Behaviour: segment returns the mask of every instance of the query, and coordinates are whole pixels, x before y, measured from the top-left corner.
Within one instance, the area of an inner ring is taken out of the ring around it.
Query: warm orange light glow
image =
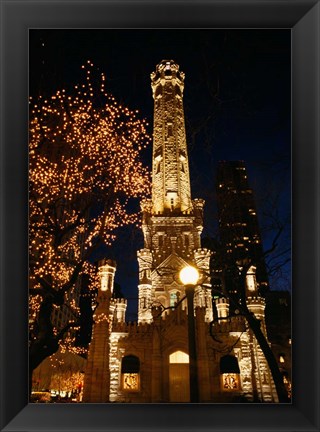
[[[33,295],[30,299],[30,322],[32,327],[37,317],[42,299],[42,290],[44,282],[54,289],[59,290],[70,280],[77,265],[82,264],[80,274],[85,273],[89,275],[89,286],[98,287],[96,270],[87,260],[100,243],[110,247],[116,237],[116,229],[129,224],[138,224],[140,217],[139,213],[130,211],[130,199],[135,198],[143,198],[149,194],[150,188],[149,170],[140,161],[140,149],[144,149],[150,142],[146,127],[146,121],[139,119],[137,112],[117,103],[114,97],[105,91],[106,83],[104,74],[97,78],[92,64],[89,60],[83,69],[85,75],[83,83],[76,85],[72,91],[60,89],[51,97],[30,98],[29,157],[29,188],[30,194],[29,217],[30,286],[35,290],[39,289],[39,295]],[[64,301],[68,306],[72,320],[79,316],[78,297],[76,283],[73,283],[71,288],[66,290]]]
[[[184,285],[196,285],[198,281],[199,277],[199,273],[197,269],[195,267],[191,266],[186,266],[181,271],[180,270],[179,277],[181,281]]]
[[[232,391],[239,390],[240,388],[239,378],[239,374],[233,373],[225,373],[221,375],[221,380],[222,390],[225,391]]]

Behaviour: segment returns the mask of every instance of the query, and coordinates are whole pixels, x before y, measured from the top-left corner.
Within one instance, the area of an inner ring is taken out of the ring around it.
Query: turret
[[[101,403],[109,401],[109,391],[110,375],[109,366],[110,338],[111,328],[115,303],[111,299],[113,288],[116,265],[114,261],[105,259],[98,262],[99,269],[100,283],[97,298],[98,304],[93,317],[94,322],[91,342],[89,347],[87,364],[85,373],[83,402]]]
[[[258,287],[256,277],[256,267],[251,265],[247,272],[246,277],[246,291],[248,296],[257,295],[258,291]]]
[[[125,321],[125,317],[127,306],[127,300],[123,298],[119,298],[115,299],[115,320],[119,323],[124,323]]]
[[[138,250],[137,254],[139,267],[139,281],[138,290],[139,294],[138,313],[138,322],[151,322],[152,318],[151,308],[152,296],[151,270],[152,262],[152,255],[149,249],[144,249]]]
[[[220,319],[227,318],[229,315],[229,301],[227,298],[221,297],[220,298],[216,298],[215,301],[218,317]]]
[[[151,74],[151,83],[154,101],[154,129],[152,175],[152,191],[153,213],[155,215],[190,212],[192,210],[188,160],[185,130],[183,105],[184,73],[179,70],[179,66],[173,60],[163,60],[156,66],[156,71]]]
[[[115,261],[108,259],[104,259],[99,261],[98,265],[99,269],[100,283],[101,283],[100,287],[100,291],[105,292],[109,292],[111,296],[113,292],[114,281],[114,277],[116,269],[116,265]]]

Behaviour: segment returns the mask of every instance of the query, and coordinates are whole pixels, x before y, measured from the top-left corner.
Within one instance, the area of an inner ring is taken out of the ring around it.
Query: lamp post
[[[198,270],[194,267],[190,266],[185,266],[180,272],[179,276],[181,281],[185,287],[185,291],[187,299],[188,315],[188,334],[189,356],[189,372],[190,394],[190,401],[194,403],[199,402],[198,387],[197,364],[196,342],[195,337],[195,330],[194,307],[194,289],[197,283],[199,278],[199,274]]]

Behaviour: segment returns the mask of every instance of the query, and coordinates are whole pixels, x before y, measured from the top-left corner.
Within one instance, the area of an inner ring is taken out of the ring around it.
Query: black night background
[[[216,167],[219,160],[245,160],[249,183],[254,191],[265,250],[272,240],[272,232],[263,229],[268,223],[267,213],[272,209],[272,216],[286,224],[282,239],[290,249],[291,174],[291,30],[181,30],[177,29],[141,30],[30,30],[29,57],[30,96],[49,96],[59,89],[72,87],[80,81],[82,72],[81,67],[89,59],[98,70],[106,74],[106,89],[132,110],[138,110],[149,122],[149,133],[152,134],[153,112],[153,102],[150,81],[150,74],[162,59],[173,59],[185,74],[184,102],[192,197],[206,199],[203,236],[215,236],[217,232],[217,216],[215,190]],[[127,228],[119,232],[118,238],[110,250],[99,251],[96,258],[104,256],[114,258],[117,262],[116,280],[126,298],[132,299],[127,318],[131,321],[135,319],[138,278],[136,251],[142,247],[142,236],[139,230]],[[282,270],[282,275],[270,280],[271,290],[291,290],[291,268],[289,263]],[[151,146],[142,157],[151,168]]]

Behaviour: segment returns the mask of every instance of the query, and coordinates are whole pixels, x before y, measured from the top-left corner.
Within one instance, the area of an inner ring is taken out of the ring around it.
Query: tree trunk
[[[260,322],[249,310],[245,317],[257,340],[264,355],[266,359],[273,378],[279,400],[280,403],[289,403],[289,400],[287,391],[283,381],[283,377],[279,369],[277,362],[264,334],[261,329]]]

